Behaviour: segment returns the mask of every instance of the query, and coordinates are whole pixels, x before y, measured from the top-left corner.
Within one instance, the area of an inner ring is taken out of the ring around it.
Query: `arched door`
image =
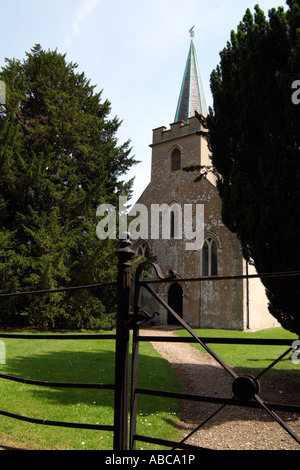
[[[170,288],[168,294],[168,304],[182,319],[183,311],[183,292],[181,287],[179,283],[175,283],[170,286]],[[169,312],[168,313],[168,324],[179,324],[178,320]]]

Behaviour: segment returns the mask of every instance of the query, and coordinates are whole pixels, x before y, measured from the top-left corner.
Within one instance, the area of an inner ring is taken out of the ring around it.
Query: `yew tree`
[[[0,108],[0,289],[1,293],[49,289],[97,283],[115,279],[115,240],[99,240],[96,235],[96,210],[99,204],[108,203],[118,207],[118,199],[121,194],[130,198],[132,181],[124,181],[126,172],[136,162],[131,155],[130,142],[119,145],[117,133],[121,123],[117,117],[109,118],[111,107],[109,100],[102,100],[102,92],[97,92],[84,73],[78,73],[78,64],[66,62],[66,56],[54,51],[45,51],[37,44],[26,56],[25,60],[7,59],[1,71],[0,78],[6,85],[6,104]],[[0,324],[32,324],[50,328],[65,327],[71,328],[90,327],[99,327],[113,308],[112,296],[93,289],[53,295],[11,298],[0,301]]]
[[[222,217],[225,224],[241,241],[245,258],[253,263],[258,273],[291,272],[299,270],[300,266],[300,119],[300,107],[292,97],[295,84],[300,78],[300,0],[288,0],[288,8],[270,9],[268,16],[256,5],[254,14],[248,9],[236,31],[232,31],[230,40],[220,54],[220,63],[211,76],[211,87],[214,103],[207,119],[208,138],[213,164],[218,176],[217,185],[222,202]],[[268,299],[270,313],[287,329],[300,335],[300,277],[279,277],[275,278],[262,278]]]

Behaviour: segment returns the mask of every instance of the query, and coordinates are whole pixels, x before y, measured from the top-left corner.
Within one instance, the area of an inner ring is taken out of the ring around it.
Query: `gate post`
[[[113,444],[114,450],[118,451],[127,450],[128,444],[128,400],[129,378],[129,323],[130,307],[131,285],[131,260],[135,253],[131,248],[131,241],[128,233],[120,241],[120,247],[116,252],[118,259],[117,305],[116,345],[115,362],[115,388],[114,411],[114,440]]]

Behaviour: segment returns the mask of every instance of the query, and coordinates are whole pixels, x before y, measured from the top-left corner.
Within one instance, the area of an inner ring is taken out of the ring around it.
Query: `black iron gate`
[[[131,403],[131,420],[129,441],[130,449],[134,449],[136,440],[164,446],[174,449],[196,449],[192,445],[185,443],[189,438],[227,406],[232,406],[256,408],[263,408],[300,446],[300,439],[288,425],[278,416],[277,411],[283,411],[300,413],[300,406],[283,405],[276,403],[266,403],[260,396],[259,378],[281,360],[294,350],[290,340],[247,339],[205,338],[200,338],[186,322],[152,289],[151,284],[169,282],[182,282],[207,280],[207,278],[179,279],[174,271],[170,271],[168,277],[164,277],[159,267],[153,263],[145,262],[138,267],[135,278],[134,317],[133,324],[133,349],[132,372]],[[177,393],[138,387],[138,350],[140,341],[169,341],[198,343],[213,357],[232,378],[232,398],[216,398],[213,394],[209,396],[197,395],[192,395],[184,393]],[[137,404],[137,398],[140,394],[159,397],[159,396],[214,403],[221,406],[179,442],[170,441],[136,434]],[[287,346],[287,350],[256,376],[248,375],[239,375],[230,367],[209,347],[207,343],[220,343],[280,345]],[[168,312],[179,324],[189,332],[190,338],[151,336],[139,337],[139,325],[152,318],[152,315],[147,314],[140,305],[140,288],[145,288]],[[156,274],[157,279],[142,279],[143,269],[150,264]],[[233,279],[259,276],[253,275],[249,276],[214,277],[210,280]],[[266,274],[263,276],[294,276],[300,273],[278,273]],[[205,448],[197,446],[197,450],[212,450]]]
[[[265,403],[259,395],[259,377],[294,349],[290,340],[254,340],[206,338],[200,338],[181,317],[160,298],[151,287],[151,283],[160,282],[172,282],[201,281],[201,278],[195,279],[177,279],[176,273],[170,271],[169,276],[165,278],[157,264],[150,263],[156,273],[157,279],[143,279],[142,275],[145,268],[149,263],[142,263],[137,269],[133,289],[131,277],[131,260],[135,253],[131,248],[130,238],[120,240],[120,247],[116,254],[118,258],[118,278],[116,282],[41,291],[1,294],[0,299],[13,296],[50,294],[67,290],[89,289],[110,286],[115,286],[117,290],[117,317],[116,334],[30,335],[7,333],[1,333],[0,338],[54,339],[58,340],[65,339],[92,340],[110,339],[116,341],[115,366],[115,379],[114,384],[53,382],[32,380],[0,374],[0,379],[17,381],[28,384],[48,387],[110,389],[114,395],[114,425],[73,423],[28,417],[0,410],[0,414],[9,417],[38,424],[61,427],[69,427],[113,432],[113,451],[134,450],[136,441],[141,441],[168,447],[174,449],[195,449],[195,447],[186,443],[187,439],[202,426],[203,422],[179,442],[144,436],[136,433],[137,411],[137,400],[139,395],[159,396],[214,403],[219,405],[219,409],[204,422],[206,422],[227,406],[240,406],[254,408],[262,408],[300,445],[300,439],[277,414],[277,410],[300,413],[300,407],[273,403]],[[217,398],[213,396],[193,395],[138,387],[139,342],[152,340],[163,341],[191,342],[200,344],[224,369],[232,379],[232,398]],[[246,375],[241,377],[219,357],[207,344],[219,342],[253,344],[268,344],[285,345],[289,349],[256,377]],[[140,288],[145,288],[177,321],[184,328],[189,332],[190,338],[151,337],[139,335],[140,326],[152,318],[140,305]],[[131,373],[129,359],[129,342],[131,329],[133,338]],[[299,275],[298,272],[280,274],[284,276]],[[133,306],[133,313],[131,309],[132,292],[134,293]],[[229,279],[241,278],[246,276],[233,276]],[[130,416],[130,426],[128,426],[128,416]],[[213,277],[214,280],[225,279]],[[202,448],[197,449],[210,450]]]

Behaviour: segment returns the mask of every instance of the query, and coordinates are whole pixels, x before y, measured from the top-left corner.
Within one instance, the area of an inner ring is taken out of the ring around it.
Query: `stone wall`
[[[151,205],[178,203],[183,209],[185,204],[192,204],[193,208],[198,204],[204,204],[204,235],[212,237],[217,244],[218,276],[244,275],[245,266],[239,241],[224,225],[221,218],[221,202],[212,176],[199,182],[193,182],[198,173],[185,172],[182,168],[194,165],[206,165],[210,164],[206,140],[195,133],[201,128],[198,119],[192,117],[188,123],[178,122],[170,125],[170,129],[162,127],[153,130],[151,181],[137,202],[148,207],[148,242],[150,249],[163,273],[167,274],[170,269],[176,270],[180,279],[192,278],[202,276],[202,250],[186,250],[187,239],[152,239],[151,234]],[[274,322],[267,310],[264,290],[259,280],[248,285],[242,280],[202,280],[204,281],[180,282],[183,292],[183,318],[193,327],[235,329],[240,329],[272,326]],[[156,324],[165,324],[167,320],[167,312],[153,300],[148,295],[144,295],[145,308],[151,313],[158,310],[159,314],[156,318]],[[181,170],[171,171],[171,154],[176,147],[181,151]],[[156,291],[168,302],[169,283],[155,286]]]

